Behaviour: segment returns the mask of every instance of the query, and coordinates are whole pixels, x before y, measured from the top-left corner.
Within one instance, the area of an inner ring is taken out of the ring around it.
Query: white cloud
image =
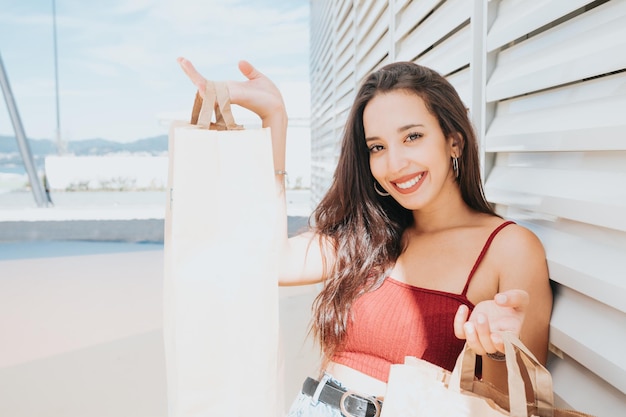
[[[57,0],[59,72],[62,130],[71,133],[73,139],[100,137],[122,140],[130,140],[166,132],[158,123],[157,113],[183,112],[192,105],[194,89],[175,61],[181,55],[190,59],[208,79],[243,79],[236,67],[240,58],[248,60],[278,83],[308,83],[308,0],[275,1],[259,0],[141,0],[94,3],[81,0]],[[15,0],[5,0],[13,3],[0,14],[0,50],[7,66],[10,61],[11,82],[29,135],[33,137],[52,137],[56,127],[49,122],[54,119],[54,82],[50,6]],[[7,117],[0,109],[0,134],[13,134]]]

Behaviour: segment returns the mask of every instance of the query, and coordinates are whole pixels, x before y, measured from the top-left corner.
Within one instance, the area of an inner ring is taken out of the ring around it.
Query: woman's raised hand
[[[454,320],[454,330],[457,337],[466,340],[470,348],[479,355],[504,351],[502,340],[496,332],[501,331],[509,331],[519,337],[524,320],[527,307],[529,303],[529,296],[527,292],[522,290],[509,290],[496,295],[493,300],[488,300],[478,303],[470,316],[468,307],[463,305],[459,308]]]
[[[270,127],[271,131],[274,163],[275,169],[281,171],[285,170],[285,162],[286,132],[288,119],[282,95],[273,82],[246,61],[240,61],[238,65],[240,71],[246,77],[248,81],[227,81],[231,103],[244,107],[254,112],[261,118],[263,127]],[[205,92],[207,81],[195,68],[190,61],[180,57],[177,61],[183,70],[196,87],[203,98]]]
[[[247,61],[240,61],[238,65],[241,72],[247,79],[247,81],[227,81],[231,102],[246,108],[252,111],[261,117],[264,126],[269,126],[278,118],[286,120],[286,111],[281,93],[271,80],[264,75],[255,68]],[[207,81],[195,68],[191,62],[181,56],[177,61],[185,73],[197,88],[203,98]]]

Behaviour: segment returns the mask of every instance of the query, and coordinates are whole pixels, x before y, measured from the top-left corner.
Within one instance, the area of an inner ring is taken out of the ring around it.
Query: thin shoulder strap
[[[467,281],[462,293],[463,296],[466,296],[470,283],[475,273],[483,259],[493,240],[498,233],[505,227],[509,225],[515,223],[512,221],[506,221],[493,230],[488,238],[481,251],[467,279]]]

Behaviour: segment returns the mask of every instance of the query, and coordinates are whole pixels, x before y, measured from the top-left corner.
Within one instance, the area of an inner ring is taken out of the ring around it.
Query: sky
[[[206,78],[216,80],[244,80],[236,66],[240,59],[248,60],[276,83],[283,93],[290,117],[309,117],[309,0],[112,0],[108,1],[56,0],[60,130],[62,141],[69,141],[98,138],[124,142],[165,134],[171,119],[189,119],[196,89],[176,63],[177,56],[187,57]],[[55,139],[57,132],[53,27],[53,0],[0,0],[0,53],[27,137],[34,139]],[[0,109],[0,135],[14,136],[13,128],[3,99]],[[253,121],[248,113],[235,111],[238,123]]]

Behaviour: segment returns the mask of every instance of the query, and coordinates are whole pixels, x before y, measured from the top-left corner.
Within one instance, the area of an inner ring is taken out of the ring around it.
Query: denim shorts
[[[342,417],[341,411],[338,409],[316,400],[312,397],[300,392],[294,401],[286,417]],[[325,377],[328,381],[332,381],[339,386],[345,388],[340,382],[332,378],[330,375],[326,374]]]

